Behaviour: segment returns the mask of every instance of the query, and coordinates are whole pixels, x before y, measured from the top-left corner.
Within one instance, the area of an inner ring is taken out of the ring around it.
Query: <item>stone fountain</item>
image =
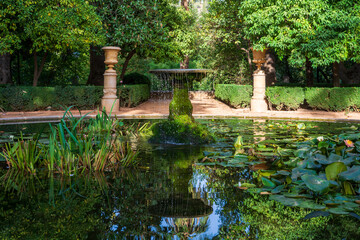
[[[207,73],[212,71],[205,69],[157,69],[149,71],[158,77],[161,81],[165,81],[171,84],[173,91],[173,97],[169,105],[169,116],[167,121],[156,124],[152,127],[153,136],[150,138],[150,142],[159,143],[184,144],[200,144],[210,142],[214,140],[214,138],[204,126],[196,123],[192,115],[193,109],[189,96],[189,90],[192,85],[193,81],[199,81],[205,77]]]

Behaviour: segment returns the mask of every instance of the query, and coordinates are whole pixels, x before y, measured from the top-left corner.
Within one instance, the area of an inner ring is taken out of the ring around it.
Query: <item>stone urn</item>
[[[256,65],[257,66],[257,70],[255,71],[260,71],[261,69],[262,64],[266,62],[266,49],[262,51],[252,49],[253,55],[253,61]]]
[[[117,78],[117,74],[115,69],[113,69],[116,63],[117,65],[118,61],[118,54],[121,49],[118,47],[107,46],[109,47],[103,47],[102,50],[104,50],[105,54],[105,60],[104,62],[107,66],[109,68],[105,71],[104,76],[104,95],[101,102],[102,108],[103,109],[108,113],[115,112],[119,111],[119,100],[117,97],[117,90],[116,86]]]
[[[254,112],[265,112],[268,110],[268,106],[265,99],[266,83],[266,78],[265,73],[261,68],[262,64],[266,62],[266,48],[262,51],[260,51],[252,49],[253,53],[253,62],[257,65],[257,69],[254,71],[253,78],[253,96],[251,100],[251,111]]]

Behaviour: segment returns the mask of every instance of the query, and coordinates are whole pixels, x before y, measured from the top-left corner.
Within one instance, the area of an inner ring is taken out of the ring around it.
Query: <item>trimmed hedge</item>
[[[299,108],[301,104],[303,104],[305,99],[305,95],[304,88],[300,87],[280,87],[276,86],[274,87],[268,87],[266,90],[266,95],[271,108],[274,107],[278,110],[281,110],[285,108],[287,110],[295,110]]]
[[[220,100],[231,106],[236,107],[249,107],[250,105],[253,89],[254,88],[250,85],[245,85],[225,84],[217,84],[215,88],[215,97]]]
[[[343,111],[352,108],[357,110],[360,106],[360,88],[354,87],[347,87],[345,88],[336,87],[332,88],[305,88],[305,97],[307,102],[311,108],[332,111]]]
[[[80,109],[93,109],[99,106],[101,102],[101,98],[103,95],[103,87],[99,86],[67,86],[63,87],[59,86],[53,87],[41,87],[19,86],[8,86],[0,89],[0,108],[5,111],[28,111],[43,110],[49,107],[53,110],[63,110],[62,106],[67,107],[73,105]],[[123,85],[118,88],[118,95],[122,106],[135,106],[146,100],[150,97],[149,85]]]
[[[128,107],[132,107],[136,106],[150,98],[150,86],[146,84],[141,84],[137,85],[121,85],[118,89],[118,94],[120,102],[120,106]]]
[[[301,104],[310,107],[308,108],[329,111],[360,110],[360,87],[335,87],[331,88],[309,87],[308,88],[302,87],[271,86],[266,89],[266,96],[270,106],[274,107],[278,110],[286,109],[287,110],[295,110],[301,107]],[[231,106],[238,107],[245,107],[250,106],[250,103],[252,95],[252,86],[246,85],[224,84],[218,84],[215,88],[215,97]]]

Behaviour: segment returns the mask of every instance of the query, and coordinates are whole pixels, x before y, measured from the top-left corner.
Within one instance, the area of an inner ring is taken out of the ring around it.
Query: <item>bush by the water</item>
[[[191,117],[187,115],[182,115],[177,117],[173,120],[168,120],[156,123],[150,128],[148,135],[150,135],[149,143],[157,143],[180,144],[200,144],[209,143],[215,141],[214,135],[204,126],[193,121]]]
[[[254,88],[250,85],[246,85],[226,84],[217,84],[215,88],[215,97],[220,100],[234,107],[249,107],[252,95],[253,89]]]
[[[301,107],[299,106],[304,103],[305,96],[304,92],[304,88],[300,87],[279,87],[275,86],[277,87],[268,87],[266,91],[266,95],[270,105],[275,107],[277,110],[281,110],[285,108],[287,110],[295,110]]]
[[[20,86],[8,86],[0,89],[0,108],[6,111],[29,111],[42,110],[49,107],[53,110],[63,110],[62,106],[66,106],[66,107],[74,105],[79,109],[94,109],[100,105],[103,94],[103,87],[93,86],[70,86],[42,87]],[[135,106],[146,100],[150,97],[150,90],[148,85],[143,84],[141,85],[122,85],[118,87],[118,95],[122,106]]]

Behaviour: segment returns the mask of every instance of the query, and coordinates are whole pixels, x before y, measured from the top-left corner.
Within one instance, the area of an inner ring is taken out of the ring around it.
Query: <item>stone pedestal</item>
[[[105,64],[107,64],[109,68],[105,71],[104,76],[104,95],[102,98],[101,103],[101,107],[107,112],[105,113],[118,112],[119,110],[119,101],[117,97],[117,87],[116,89],[117,75],[116,70],[113,69],[114,65],[118,62],[117,57],[118,53],[121,49],[117,47],[105,47],[101,49],[105,51]]]
[[[253,96],[251,100],[251,112],[265,112],[268,110],[268,106],[265,99],[266,83],[265,72],[262,70],[257,70],[253,75],[253,82],[254,80],[253,89]]]

